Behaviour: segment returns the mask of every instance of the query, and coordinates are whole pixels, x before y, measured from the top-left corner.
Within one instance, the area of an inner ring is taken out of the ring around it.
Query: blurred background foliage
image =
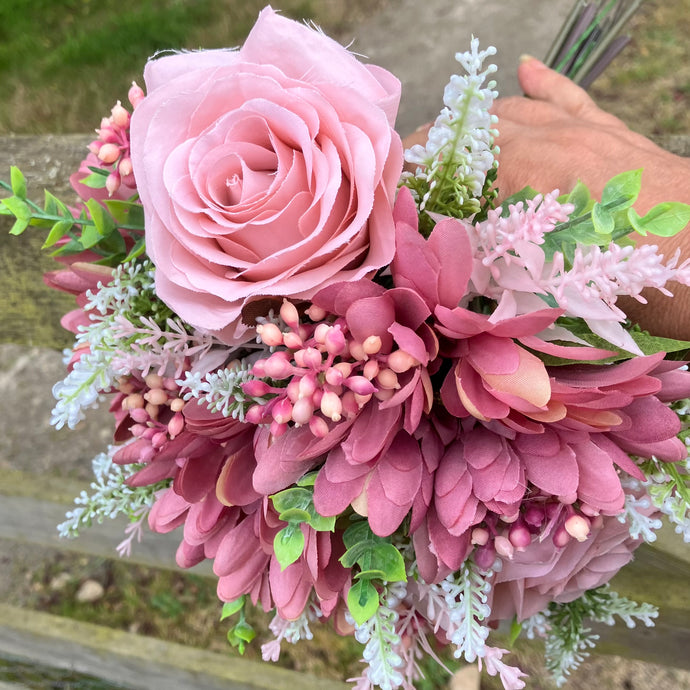
[[[1,0],[0,13],[0,134],[91,132],[119,97],[124,103],[131,80],[143,81],[141,73],[146,58],[159,50],[229,47],[240,45],[266,0]],[[599,104],[623,118],[631,127],[648,135],[690,133],[690,0],[646,0],[629,27],[633,41],[591,89]],[[290,18],[314,20],[330,34],[349,41],[352,27],[385,5],[394,5],[402,0],[283,0],[276,4]]]

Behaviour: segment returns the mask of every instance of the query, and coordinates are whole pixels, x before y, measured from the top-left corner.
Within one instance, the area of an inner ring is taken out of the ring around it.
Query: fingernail
[[[523,54],[519,57],[519,61],[521,64],[536,59],[531,55],[527,54]]]

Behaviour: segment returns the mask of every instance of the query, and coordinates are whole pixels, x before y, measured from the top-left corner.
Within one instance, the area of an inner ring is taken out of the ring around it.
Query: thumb
[[[540,61],[530,56],[521,56],[518,71],[518,80],[525,94],[533,99],[548,102],[560,107],[573,116],[592,117],[601,112],[586,91],[564,76],[549,68]]]

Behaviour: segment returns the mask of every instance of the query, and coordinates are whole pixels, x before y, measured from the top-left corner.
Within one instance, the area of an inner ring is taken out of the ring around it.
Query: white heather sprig
[[[655,514],[649,515],[650,509],[652,504],[647,494],[635,495],[641,492],[642,484],[637,480],[629,477],[621,479],[621,484],[626,490],[624,510],[617,518],[619,522],[628,524],[630,534],[633,539],[641,538],[647,543],[653,543],[658,538],[654,531],[662,528],[662,522]]]
[[[290,644],[295,644],[302,640],[312,640],[313,636],[309,624],[321,617],[321,610],[311,601],[296,620],[285,620],[277,612],[268,627],[274,635],[274,639],[261,646],[263,660],[277,662],[279,658],[281,649],[281,642],[284,640]]]
[[[87,301],[83,309],[89,314],[91,322],[87,327],[81,327],[76,337],[73,352],[80,355],[65,379],[53,386],[53,394],[57,402],[52,414],[51,422],[58,430],[66,425],[73,429],[85,416],[83,410],[99,406],[100,394],[111,390],[119,375],[131,372],[131,368],[119,368],[114,361],[116,354],[123,345],[115,334],[115,320],[124,314],[137,314],[142,305],[149,304],[156,299],[153,289],[153,266],[149,261],[142,264],[120,264],[113,272],[112,280],[105,286],[99,283],[97,292],[86,292]]]
[[[126,482],[138,466],[129,465],[121,466],[113,462],[112,458],[118,448],[110,446],[107,452],[98,454],[92,461],[94,480],[90,486],[92,492],[89,496],[85,490],[74,500],[78,507],[66,514],[66,520],[57,527],[61,537],[73,538],[78,536],[81,528],[89,527],[96,523],[101,524],[106,518],[113,519],[123,514],[135,527],[127,530],[128,536],[118,548],[118,552],[129,554],[132,538],[140,536],[140,527],[154,502],[156,493],[169,485],[168,481],[140,487],[131,487]]]
[[[671,463],[661,462],[654,457],[643,464],[646,479],[642,484],[648,493],[652,503],[660,512],[667,516],[670,522],[674,525],[675,531],[683,537],[684,542],[690,543],[690,458],[686,458],[684,463]]]
[[[182,397],[187,401],[193,398],[204,401],[211,412],[219,412],[226,417],[231,416],[243,422],[246,410],[252,403],[264,403],[265,399],[249,396],[243,391],[241,384],[254,379],[250,372],[251,364],[236,362],[235,366],[223,368],[204,374],[197,372],[193,373],[188,371],[184,372],[184,377],[175,382],[186,391]]]
[[[551,672],[557,685],[562,686],[566,681],[569,674],[579,666],[599,639],[599,635],[593,634],[590,628],[585,627],[585,620],[611,625],[615,624],[615,616],[621,618],[630,629],[640,622],[649,627],[654,626],[654,619],[659,615],[656,607],[645,603],[639,604],[620,596],[605,586],[585,592],[580,598],[572,602],[561,604],[552,602],[545,613],[549,624],[545,644],[547,670]]]
[[[395,609],[405,595],[405,583],[392,583],[384,589],[381,603],[376,612],[370,619],[361,625],[355,625],[355,639],[365,646],[362,659],[369,665],[361,677],[348,680],[356,681],[355,690],[368,690],[373,687],[378,687],[382,690],[392,690],[401,687],[405,690],[413,690],[399,669],[403,666],[403,659],[398,651],[402,640],[396,629],[399,617]]]
[[[485,84],[487,77],[497,71],[496,65],[490,64],[484,69],[485,58],[496,54],[496,49],[492,47],[479,51],[479,40],[473,37],[469,51],[456,54],[455,58],[465,70],[465,74],[452,76],[444,91],[444,107],[429,132],[426,146],[416,145],[404,153],[406,161],[419,166],[413,178],[408,178],[407,183],[419,196],[419,210],[444,213],[452,204],[456,216],[462,208],[464,217],[479,210],[487,173],[494,167],[497,150],[494,144],[496,118],[489,113],[497,94],[493,80]],[[423,186],[414,185],[414,179],[423,182]]]

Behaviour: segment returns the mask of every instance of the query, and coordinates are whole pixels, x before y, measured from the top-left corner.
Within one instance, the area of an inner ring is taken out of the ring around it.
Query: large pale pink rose
[[[149,61],[144,74],[148,93],[135,111],[131,125],[131,154],[139,192],[146,211],[146,249],[156,266],[156,288],[161,299],[192,325],[217,332],[229,343],[242,341],[248,327],[242,320],[242,307],[263,296],[311,297],[317,290],[335,281],[359,279],[388,264],[393,257],[395,237],[392,207],[402,164],[402,144],[393,128],[401,87],[396,78],[383,69],[358,62],[346,49],[317,31],[284,18],[266,8],[241,49],[172,54]]]

